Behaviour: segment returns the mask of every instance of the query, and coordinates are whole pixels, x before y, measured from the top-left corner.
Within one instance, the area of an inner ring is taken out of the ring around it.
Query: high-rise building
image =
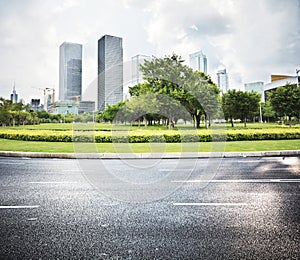
[[[245,91],[249,92],[254,91],[259,93],[260,95],[261,93],[261,102],[264,102],[265,101],[264,92],[264,82],[253,82],[249,83],[245,83],[244,85]]]
[[[13,91],[11,95],[10,94],[10,98],[12,102],[13,103],[17,103],[18,101],[18,94],[17,94],[15,89],[15,85],[14,83],[13,90]]]
[[[105,109],[109,103],[109,105],[113,105],[123,100],[123,55],[122,38],[108,35],[105,35],[98,40],[98,100],[97,98],[98,105],[98,109]]]
[[[223,92],[221,93],[225,93],[229,90],[228,75],[226,71],[226,68],[225,68],[221,70],[220,69],[217,73],[217,77],[218,85],[219,89]]]
[[[60,60],[59,69],[59,99],[62,101],[76,101],[81,99],[82,91],[82,45],[74,43],[64,42],[59,49],[59,56]]]
[[[198,52],[193,53],[189,55],[189,59],[190,65],[192,69],[200,71],[205,73],[206,75],[207,73],[207,58],[205,54],[204,55],[202,51],[198,51]]]
[[[132,85],[135,85],[142,82],[143,80],[143,75],[141,71],[140,70],[140,65],[144,64],[145,60],[150,60],[151,58],[150,56],[142,55],[137,55],[131,58],[132,62]]]

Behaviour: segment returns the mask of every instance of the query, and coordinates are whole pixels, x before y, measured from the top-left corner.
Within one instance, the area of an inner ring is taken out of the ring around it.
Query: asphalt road
[[[0,158],[0,259],[300,259],[300,158],[296,157],[197,159],[171,160],[70,160],[48,159]]]

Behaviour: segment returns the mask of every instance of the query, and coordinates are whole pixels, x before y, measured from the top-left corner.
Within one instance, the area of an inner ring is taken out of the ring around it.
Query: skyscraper
[[[189,60],[191,68],[194,68],[192,69],[197,70],[205,73],[206,75],[207,73],[207,59],[206,55],[204,55],[202,51],[199,51],[189,55]]]
[[[9,96],[12,98],[10,98],[12,102],[13,103],[17,103],[18,101],[18,94],[17,94],[15,89],[15,85],[14,83],[13,90],[13,91],[11,95]]]
[[[257,93],[261,94],[261,102],[265,102],[264,91],[264,82],[252,82],[250,83],[245,83],[244,85],[245,91],[249,92],[254,91],[259,92]]]
[[[98,109],[104,109],[108,106],[106,104],[113,105],[123,100],[123,55],[122,38],[117,37],[108,35],[105,35],[98,40],[98,100]]]
[[[229,90],[228,75],[226,71],[226,68],[225,68],[221,70],[220,70],[217,72],[218,84],[219,89],[224,93],[225,93]]]
[[[59,66],[59,100],[64,101],[70,100],[77,101],[81,99],[82,91],[82,45],[80,44],[64,42],[60,47],[59,52],[60,63]]]
[[[132,85],[135,85],[143,81],[143,75],[141,71],[140,70],[140,65],[143,65],[146,59],[147,61],[151,60],[151,58],[150,56],[142,55],[137,55],[131,58],[132,62]]]

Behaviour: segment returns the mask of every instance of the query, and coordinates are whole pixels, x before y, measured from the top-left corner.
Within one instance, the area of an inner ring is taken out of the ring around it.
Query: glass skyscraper
[[[80,101],[82,93],[82,45],[80,44],[64,42],[60,47],[59,50],[60,65],[59,66],[59,100],[64,101]]]
[[[15,87],[15,83],[13,87],[13,91],[11,95],[11,96],[10,100],[11,98],[12,103],[17,103],[18,101],[18,94],[16,92]]]
[[[122,38],[108,35],[105,35],[98,40],[98,100],[98,109],[104,109],[108,106],[106,104],[113,105],[123,100],[123,55]]]
[[[217,74],[218,85],[219,89],[223,92],[221,93],[225,93],[229,90],[228,75],[225,68],[223,69],[218,71]]]
[[[261,94],[261,102],[265,102],[264,91],[264,82],[253,82],[251,83],[245,83],[244,85],[245,91],[249,92],[254,91],[259,92],[257,93]]]
[[[204,55],[202,51],[200,51],[189,55],[189,59],[190,65],[192,69],[200,71],[205,73],[206,75],[207,73],[207,59],[206,55]]]
[[[137,55],[131,58],[132,62],[132,85],[135,85],[142,82],[143,80],[143,76],[141,71],[140,70],[140,65],[143,65],[145,60],[151,60],[151,58],[150,56],[142,55]]]

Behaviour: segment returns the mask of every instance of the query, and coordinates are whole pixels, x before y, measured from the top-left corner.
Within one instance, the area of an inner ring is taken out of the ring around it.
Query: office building
[[[54,114],[59,114],[64,115],[69,114],[78,115],[78,110],[79,104],[72,101],[56,101],[54,105]]]
[[[95,101],[80,101],[79,103],[78,112],[79,114],[83,113],[94,112],[95,110]]]
[[[44,108],[42,104],[41,103],[40,99],[31,99],[30,106],[30,110],[33,111],[42,111]]]
[[[97,100],[98,104],[98,109],[104,110],[108,105],[113,105],[123,100],[123,55],[122,38],[117,37],[108,35],[105,35],[98,40],[98,96]]]
[[[82,45],[80,44],[64,42],[59,49],[59,100],[64,101],[74,101],[80,99],[82,94]]]
[[[254,82],[250,83],[245,83],[244,85],[245,91],[249,92],[254,91],[259,93],[260,95],[261,93],[261,102],[264,102],[265,101],[264,92],[264,82]]]
[[[264,85],[264,95],[265,101],[267,101],[269,96],[270,92],[275,91],[278,87],[282,87],[286,86],[286,84],[296,85],[299,84],[298,80],[298,76],[296,76],[282,77],[281,79],[277,78],[278,79],[274,80],[274,75],[271,75],[271,83],[268,83]]]
[[[226,71],[226,68],[225,68],[221,70],[220,69],[217,73],[217,76],[218,86],[222,93],[226,93],[229,89],[228,75]]]
[[[14,83],[12,94],[10,95],[10,99],[12,102],[13,103],[17,103],[18,101],[18,94],[17,94],[15,89],[15,85]]]
[[[189,58],[190,66],[193,70],[197,70],[205,73],[206,75],[207,73],[207,59],[206,55],[204,55],[202,51],[199,51],[189,55]]]
[[[147,60],[151,60],[151,58],[150,56],[142,55],[137,55],[131,58],[132,64],[132,82],[131,82],[133,86],[139,83],[143,82],[143,75],[141,71],[140,70],[140,65],[143,65],[146,59]]]

